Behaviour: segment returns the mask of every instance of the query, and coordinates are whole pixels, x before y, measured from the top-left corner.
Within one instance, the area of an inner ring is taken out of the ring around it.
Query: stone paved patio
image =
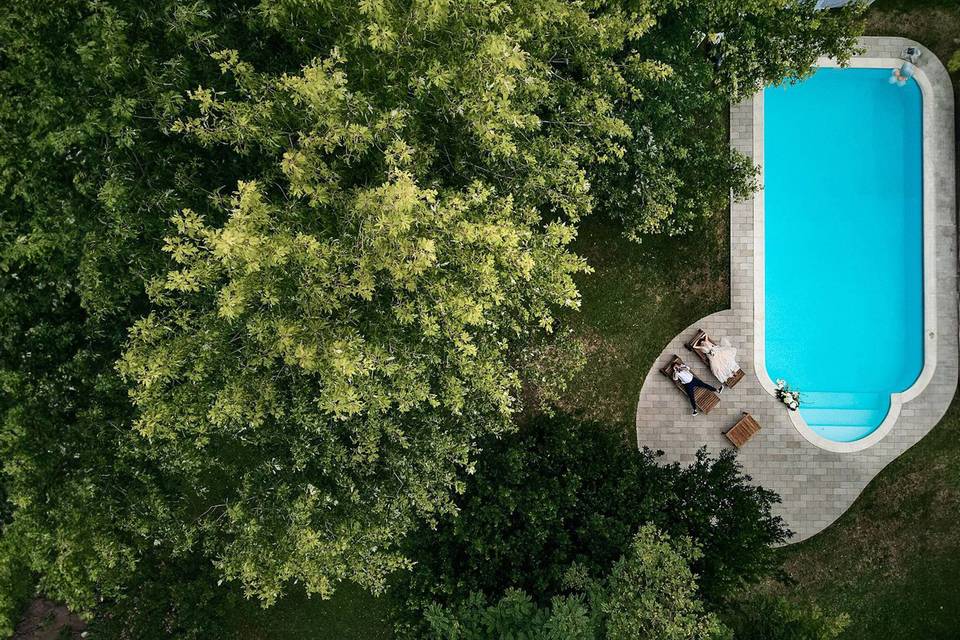
[[[762,386],[755,363],[754,337],[762,330],[762,306],[755,312],[756,271],[753,256],[762,256],[763,241],[754,231],[762,226],[763,189],[750,200],[732,204],[730,226],[731,262],[730,266],[731,308],[696,322],[671,341],[649,371],[642,386],[637,409],[637,444],[664,451],[668,460],[691,462],[697,449],[704,445],[714,452],[730,445],[722,434],[747,410],[762,424],[762,430],[741,450],[739,459],[754,481],[779,493],[783,501],[778,510],[795,534],[793,541],[800,541],[824,529],[844,512],[879,471],[929,432],[945,413],[955,393],[958,375],[958,319],[956,206],[953,90],[946,69],[922,44],[924,52],[920,67],[930,86],[925,91],[924,137],[926,174],[935,195],[935,223],[927,231],[935,233],[936,367],[928,384],[918,396],[905,403],[891,431],[876,444],[857,452],[832,452],[817,446],[800,434],[784,407]],[[682,346],[699,327],[716,337],[727,336],[739,350],[738,359],[747,375],[738,385],[722,394],[720,404],[708,415],[690,416],[687,400],[658,370],[673,353],[680,355],[703,380],[714,381],[706,366]],[[752,99],[731,108],[731,145],[762,165],[762,100]],[[902,38],[868,37],[861,40],[865,52],[855,65],[876,66],[880,58],[898,58],[904,46],[918,44]]]

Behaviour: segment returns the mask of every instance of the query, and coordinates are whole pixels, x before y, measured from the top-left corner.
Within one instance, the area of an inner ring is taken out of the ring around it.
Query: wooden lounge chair
[[[719,402],[720,398],[715,392],[699,387],[695,391],[695,398],[698,409],[705,414],[709,413]],[[669,378],[687,399],[686,388],[678,381],[673,379],[673,365],[678,362],[683,364],[682,358],[674,354],[671,359],[660,371]]]
[[[760,430],[760,425],[749,413],[744,412],[742,417],[734,426],[727,430],[724,434],[731,443],[738,449],[742,446]]]
[[[693,347],[705,338],[710,337],[702,329],[698,329],[693,338],[685,344],[686,348],[696,354],[701,360],[705,364],[709,367],[709,358],[703,353]],[[729,378],[722,382],[726,387],[731,388],[735,386],[745,375],[741,367]]]

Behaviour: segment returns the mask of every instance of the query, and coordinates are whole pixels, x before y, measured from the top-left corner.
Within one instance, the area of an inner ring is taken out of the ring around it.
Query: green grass
[[[687,325],[708,314],[728,307],[729,270],[727,218],[725,212],[684,237],[651,237],[638,244],[625,240],[618,225],[596,217],[584,223],[574,250],[586,258],[595,271],[578,279],[583,301],[581,312],[569,314],[565,320],[586,347],[587,364],[573,380],[564,400],[566,408],[582,410],[590,417],[624,425],[634,441],[636,401],[644,378],[665,345]]]
[[[237,640],[296,640],[300,639],[321,640],[387,640],[393,637],[392,629],[387,620],[390,604],[388,596],[376,598],[354,584],[340,585],[332,599],[308,598],[301,593],[290,593],[270,609],[262,609],[254,603],[245,601],[228,614],[229,624],[223,636]]]

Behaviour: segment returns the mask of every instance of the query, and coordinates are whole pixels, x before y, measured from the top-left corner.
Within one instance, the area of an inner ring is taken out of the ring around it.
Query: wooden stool
[[[760,425],[749,413],[744,412],[742,418],[732,427],[724,433],[727,438],[733,445],[739,449],[741,447],[761,429]]]

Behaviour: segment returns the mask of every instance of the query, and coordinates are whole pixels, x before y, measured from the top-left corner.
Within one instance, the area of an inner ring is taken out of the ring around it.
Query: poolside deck
[[[755,293],[759,293],[754,257],[762,258],[762,189],[754,198],[732,204],[730,226],[731,266],[731,307],[694,323],[671,341],[649,371],[642,386],[637,409],[637,444],[663,450],[669,460],[690,462],[701,445],[715,452],[731,445],[723,435],[747,410],[763,427],[740,451],[739,459],[754,481],[779,493],[783,501],[778,510],[799,541],[815,534],[838,518],[882,468],[927,434],[945,413],[956,392],[958,373],[958,320],[955,152],[953,91],[947,71],[931,52],[925,49],[920,67],[930,86],[923,99],[932,108],[924,114],[924,141],[929,191],[935,200],[935,224],[925,231],[925,244],[936,247],[934,273],[925,273],[925,287],[936,292],[936,365],[929,382],[919,395],[904,404],[895,425],[881,440],[861,451],[833,452],[811,443],[794,425],[787,410],[764,387],[757,373],[754,344],[757,334],[762,331],[762,306],[755,306]],[[734,388],[724,391],[720,404],[707,415],[691,416],[688,402],[658,370],[672,354],[679,354],[704,381],[715,382],[707,368],[683,347],[698,327],[715,337],[727,336],[739,351],[738,359],[747,376]],[[731,146],[762,163],[762,107],[752,99],[731,108]],[[905,46],[918,44],[902,38],[870,37],[861,39],[866,64],[897,57]]]

